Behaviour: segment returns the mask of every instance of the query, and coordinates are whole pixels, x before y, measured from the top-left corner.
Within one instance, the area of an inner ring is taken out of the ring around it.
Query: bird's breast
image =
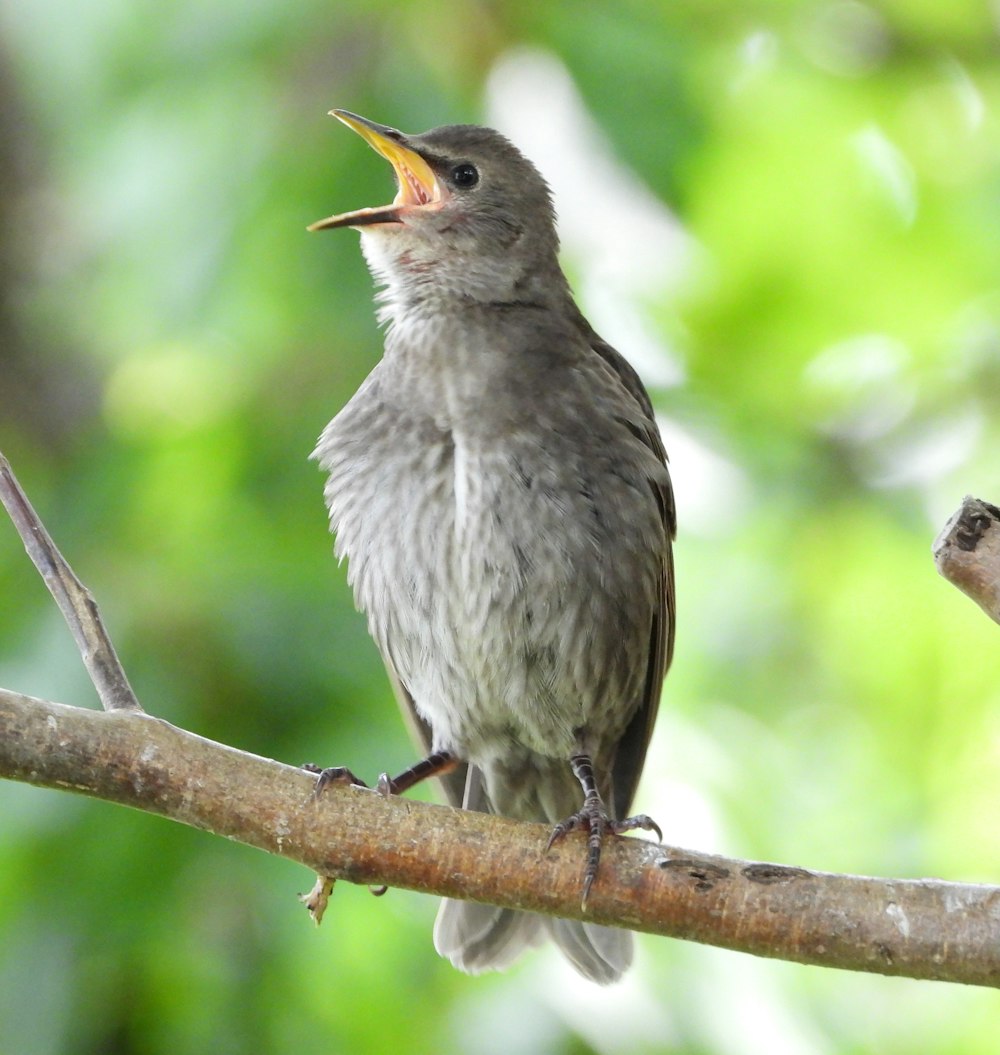
[[[662,554],[663,530],[652,492],[636,460],[611,454],[599,421],[577,431],[547,418],[545,413],[512,415],[500,391],[475,414],[452,422],[403,401],[366,397],[363,389],[324,433],[319,456],[328,473],[327,497],[339,555],[347,558],[349,579],[379,648],[398,673],[442,745],[473,759],[500,753],[513,742],[553,756],[571,752],[575,733],[603,710],[629,717],[630,700],[639,699]],[[466,408],[469,393],[454,397]]]

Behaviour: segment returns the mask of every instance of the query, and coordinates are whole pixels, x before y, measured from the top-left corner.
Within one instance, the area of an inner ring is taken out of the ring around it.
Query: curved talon
[[[368,889],[370,894],[375,897],[382,897],[388,890],[388,885],[380,885],[378,886],[369,886]]]
[[[658,841],[662,843],[663,839],[662,831],[656,822],[647,815],[644,814],[631,817],[621,821],[615,821],[611,822],[615,834],[621,834],[626,831],[639,829],[648,831],[655,832]]]
[[[560,839],[569,833],[584,826],[585,822],[589,828],[589,822],[586,822],[581,812],[570,817],[556,825],[553,829],[549,838],[546,848],[546,853]]]
[[[378,778],[374,790],[387,799],[394,793],[394,782],[389,776],[387,772],[382,772]]]

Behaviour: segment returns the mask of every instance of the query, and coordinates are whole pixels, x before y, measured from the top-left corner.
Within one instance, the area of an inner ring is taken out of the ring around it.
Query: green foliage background
[[[97,597],[146,709],[195,732],[286,761],[346,762],[366,775],[404,767],[412,756],[377,657],[330,553],[318,471],[305,459],[317,434],[375,363],[381,346],[355,236],[306,236],[305,224],[325,214],[382,201],[390,186],[385,165],[324,114],[340,105],[414,132],[450,121],[484,121],[488,72],[516,47],[542,48],[564,65],[615,157],[678,217],[693,246],[682,279],[645,298],[643,323],[673,356],[655,393],[673,459],[680,501],[678,651],[640,803],[662,822],[668,841],[821,869],[997,882],[1000,877],[1000,636],[975,607],[934,575],[929,543],[965,492],[1000,499],[1000,73],[995,8],[969,0],[577,2],[341,2],[42,0],[0,4],[0,442],[57,541]],[[799,968],[661,940],[640,939],[639,968],[614,992],[588,988],[549,951],[531,955],[510,975],[466,979],[432,954],[432,901],[395,890],[381,901],[341,884],[323,928],[313,930],[293,897],[311,878],[288,863],[123,809],[9,783],[0,788],[0,1052],[21,1055],[386,1052],[995,1052],[999,1016],[992,992]],[[0,524],[0,685],[74,704],[96,703],[69,637],[11,530]],[[595,224],[608,203],[591,195]],[[566,255],[572,275],[589,263]]]

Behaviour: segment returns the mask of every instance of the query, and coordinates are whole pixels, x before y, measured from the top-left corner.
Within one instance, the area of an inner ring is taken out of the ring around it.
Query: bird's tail
[[[585,977],[599,984],[609,984],[618,980],[631,963],[633,951],[632,935],[628,931],[583,922],[559,919],[471,902],[446,899],[441,903],[434,930],[434,947],[457,968],[471,974],[507,968],[525,949],[539,944],[547,937],[552,939],[575,968]],[[464,808],[493,813],[479,770],[470,765],[466,788]]]

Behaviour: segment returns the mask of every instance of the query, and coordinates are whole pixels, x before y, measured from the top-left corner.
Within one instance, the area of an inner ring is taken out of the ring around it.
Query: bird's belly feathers
[[[600,727],[602,742],[614,743],[634,713],[642,694],[658,580],[663,529],[652,492],[639,472],[573,451],[546,450],[509,441],[487,445],[415,421],[408,430],[397,417],[388,428],[375,428],[353,452],[337,447],[337,418],[321,443],[320,459],[331,473],[326,492],[339,555],[346,558],[357,605],[366,613],[372,635],[435,733],[435,745],[482,764],[518,745],[547,756],[566,758],[591,724]]]

